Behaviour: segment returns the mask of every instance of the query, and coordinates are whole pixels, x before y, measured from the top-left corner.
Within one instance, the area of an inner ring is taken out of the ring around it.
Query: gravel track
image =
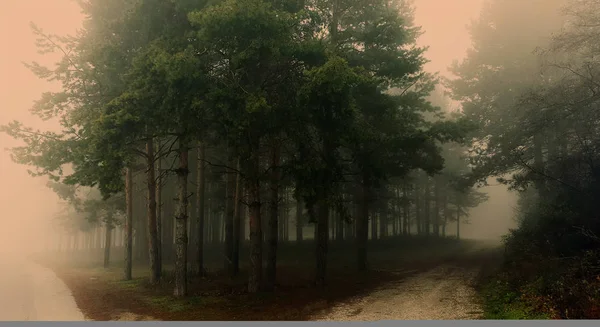
[[[462,320],[481,319],[482,312],[474,286],[483,266],[487,261],[492,248],[487,244],[480,244],[455,259],[441,264],[430,270],[412,275],[387,284],[366,295],[337,305],[332,308],[313,316],[311,320],[324,321],[369,321],[392,320]],[[410,272],[404,271],[397,271],[401,276]]]

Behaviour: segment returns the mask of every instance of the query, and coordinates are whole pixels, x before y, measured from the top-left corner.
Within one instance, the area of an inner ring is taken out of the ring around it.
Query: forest
[[[124,306],[122,296],[152,296],[153,307],[140,313],[166,320],[309,320],[304,313],[282,315],[277,311],[303,306],[319,297],[332,304],[335,296],[350,297],[398,277],[384,269],[412,269],[424,271],[445,260],[461,260],[466,265],[486,266],[477,287],[484,319],[600,319],[600,210],[593,199],[600,194],[600,115],[600,0],[486,0],[478,19],[469,24],[472,45],[465,58],[451,65],[452,79],[425,71],[427,48],[416,44],[423,31],[414,21],[415,3],[405,0],[77,0],[86,19],[75,35],[55,35],[32,23],[40,54],[58,53],[62,59],[52,67],[33,62],[24,63],[37,78],[60,83],[61,90],[43,93],[30,110],[41,119],[60,121],[60,131],[35,129],[18,120],[1,126],[0,130],[23,144],[9,150],[13,161],[28,167],[31,175],[45,179],[64,209],[50,217],[55,228],[41,256],[83,267],[103,268],[92,279],[113,277],[113,289],[101,294]],[[507,232],[501,247],[464,257],[474,241],[461,238],[461,228],[472,219],[470,211],[490,198],[479,189],[495,179],[519,196],[514,216],[519,226]],[[92,300],[72,290],[81,308]],[[94,310],[91,318],[108,320],[112,317]],[[87,292],[101,292],[84,282]]]

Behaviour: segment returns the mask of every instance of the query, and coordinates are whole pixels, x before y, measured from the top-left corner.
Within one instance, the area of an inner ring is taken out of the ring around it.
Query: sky
[[[0,126],[16,119],[29,126],[42,129],[56,129],[56,123],[41,121],[29,113],[29,109],[34,101],[45,91],[56,90],[57,86],[37,78],[23,66],[22,62],[38,61],[43,64],[51,64],[60,57],[37,54],[35,46],[35,39],[28,24],[33,22],[47,32],[61,35],[74,33],[81,24],[82,16],[77,5],[71,0],[0,0],[0,44],[6,45],[0,50]],[[1,132],[0,139],[0,216],[4,227],[0,229],[0,242],[24,240],[26,235],[36,238],[41,237],[45,224],[49,224],[51,217],[58,209],[56,195],[45,187],[46,180],[42,178],[34,178],[28,175],[27,168],[12,162],[6,148],[19,144]],[[446,74],[446,69],[453,61],[462,57],[470,44],[469,36],[466,30],[466,25],[479,14],[482,0],[415,0],[416,8],[416,23],[422,26],[425,33],[418,42],[430,47],[426,55],[431,61],[425,66],[428,71]],[[479,229],[476,224],[473,228]]]
[[[42,56],[37,53],[35,46],[35,38],[31,32],[29,24],[33,22],[48,32],[59,34],[71,34],[80,26],[82,17],[76,4],[69,0],[0,0],[0,43],[4,45],[0,51],[0,126],[17,119],[32,127],[42,129],[55,128],[56,124],[41,121],[29,113],[29,109],[34,101],[39,98],[42,92],[54,90],[58,87],[39,79],[23,66],[22,62],[38,61],[45,64],[51,64],[59,58],[55,56]],[[58,211],[57,202],[58,198],[45,186],[46,178],[34,178],[28,175],[26,167],[13,163],[4,148],[20,145],[2,132],[0,134],[0,219],[2,223],[0,230],[0,242],[25,242],[29,244],[43,244],[39,242],[30,242],[29,237],[39,240],[41,235],[54,212]]]

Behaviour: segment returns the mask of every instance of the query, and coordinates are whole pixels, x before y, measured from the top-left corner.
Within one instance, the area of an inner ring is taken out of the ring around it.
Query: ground
[[[370,252],[370,272],[357,274],[346,258],[342,260],[332,255],[327,287],[318,290],[311,285],[312,266],[308,264],[299,265],[303,260],[283,260],[278,269],[278,283],[276,292],[256,295],[246,294],[245,289],[246,277],[243,273],[233,279],[214,272],[202,278],[191,278],[190,283],[190,296],[183,300],[174,299],[171,295],[173,289],[172,280],[169,275],[165,276],[161,287],[149,285],[144,273],[147,269],[138,267],[135,271],[140,277],[130,281],[122,281],[122,267],[103,269],[84,266],[70,267],[46,261],[72,290],[77,304],[89,320],[209,320],[213,321],[234,320],[377,320],[400,319],[470,319],[479,317],[480,307],[472,286],[483,267],[495,256],[494,248],[480,242],[461,242],[451,241],[438,244],[431,247],[422,246],[422,250],[409,250],[406,244],[374,246]]]
[[[0,255],[3,267],[0,271],[0,321],[79,321],[84,320],[84,316],[77,306],[69,290],[63,281],[56,276],[52,270],[27,260],[12,256]]]
[[[365,295],[359,296],[344,303],[339,303],[315,316],[311,320],[322,320],[343,321],[352,320],[365,321],[388,320],[454,320],[481,319],[483,314],[475,287],[485,265],[495,254],[494,247],[489,247],[484,244],[479,244],[465,251],[462,258],[457,258],[438,265],[432,269],[414,274],[410,277],[394,279],[389,281]]]

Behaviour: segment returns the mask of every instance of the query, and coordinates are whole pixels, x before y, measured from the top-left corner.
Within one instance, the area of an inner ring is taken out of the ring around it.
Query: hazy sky
[[[414,0],[416,7],[416,24],[421,26],[425,34],[421,36],[419,43],[423,46],[430,46],[426,55],[431,62],[426,65],[427,71],[445,73],[448,66],[451,65],[453,60],[462,58],[464,56],[466,49],[470,47],[471,42],[466,27],[472,19],[476,19],[479,15],[483,0]]]
[[[78,6],[70,0],[0,0],[0,41],[3,45],[0,57],[0,124],[5,124],[12,120],[19,120],[30,126],[44,129],[52,126],[30,115],[28,110],[41,93],[57,87],[38,79],[23,66],[20,62],[36,60],[42,63],[51,63],[60,57],[39,56],[34,45],[35,39],[29,27],[30,22],[34,22],[45,30],[59,34],[73,33],[80,25],[81,17]],[[0,230],[0,240],[11,240],[22,238],[25,230],[33,231],[33,237],[38,237],[44,226],[39,222],[47,222],[57,208],[57,198],[45,185],[45,179],[29,177],[25,167],[13,163],[4,149],[18,144],[1,132],[0,140],[0,218],[4,221]]]
[[[38,56],[34,44],[35,40],[29,27],[30,22],[34,22],[45,31],[58,34],[71,34],[80,26],[82,17],[76,4],[70,0],[0,0],[0,44],[4,45],[1,51],[0,62],[0,124],[5,124],[12,120],[19,120],[30,126],[43,129],[52,128],[50,123],[41,121],[30,115],[28,110],[33,102],[45,91],[51,90],[56,87],[44,81],[39,80],[24,67],[20,62],[36,60],[46,64],[51,63],[59,57]],[[0,133],[0,219],[4,220],[0,233],[0,239],[21,237],[26,229],[36,229],[34,222],[48,221],[57,208],[55,195],[44,186],[46,179],[29,177],[25,167],[14,164],[4,148],[16,145],[15,141]],[[462,57],[470,42],[465,27],[471,19],[479,14],[481,0],[416,0],[417,9],[416,16],[416,23],[424,27],[425,33],[420,40],[421,44],[431,46],[426,56],[432,61],[427,66],[427,70],[445,72],[446,68],[455,59]]]

